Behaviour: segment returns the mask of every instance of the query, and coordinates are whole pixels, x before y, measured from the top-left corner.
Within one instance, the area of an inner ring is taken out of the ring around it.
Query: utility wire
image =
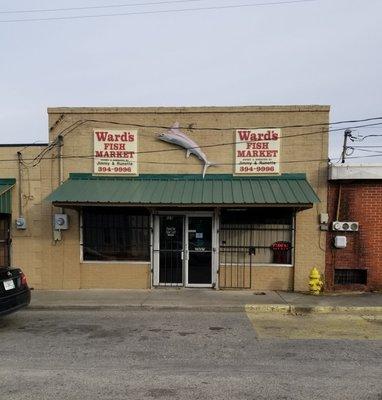
[[[56,145],[56,141],[55,141],[45,149],[36,157],[29,160],[33,162],[28,165],[34,167],[41,162],[43,158],[46,159],[55,159],[56,157],[48,158],[43,156]],[[176,147],[174,148],[165,149],[159,150],[154,150],[138,151],[134,154],[140,155],[138,154],[148,154],[169,152],[178,151],[184,151],[184,149]],[[198,146],[199,148],[214,147],[230,145],[235,144],[240,142],[226,142],[222,143],[208,145],[204,145]],[[66,156],[62,156],[62,158],[77,158],[79,159],[94,158],[94,154],[90,155],[80,155]],[[317,160],[296,160],[296,162],[321,161],[324,161],[328,159],[321,159]],[[308,134],[313,134],[322,133],[322,131],[317,132],[311,132]],[[0,158],[0,161],[15,161],[14,159],[2,160]],[[342,129],[337,128],[331,131],[337,131]],[[225,164],[221,164],[217,163],[217,165],[225,165]],[[234,164],[226,164],[228,165],[236,165]],[[22,160],[27,162],[27,159]],[[300,134],[296,136],[301,136]],[[286,138],[292,136],[287,136]],[[351,156],[347,158],[352,158]],[[183,164],[182,162],[178,164]],[[289,161],[285,163],[289,163]]]
[[[273,126],[271,125],[253,127],[249,129],[275,129],[300,128],[322,126],[340,125],[354,123],[377,121],[382,120],[382,115],[377,117],[365,118],[363,119],[347,120],[338,121],[330,123],[326,122],[311,124],[297,124],[291,125]],[[131,126],[141,128],[148,128],[163,129],[167,130],[171,127],[168,126],[160,125],[136,124],[127,122],[120,122],[103,120],[91,119],[85,119],[83,120],[79,120],[74,123],[63,131],[60,133],[64,136],[66,136],[65,130],[78,123],[81,124],[88,122],[105,123],[118,125]],[[191,124],[187,126],[180,126],[179,129],[189,130],[210,131],[228,131],[242,129],[248,129],[242,126],[232,127],[216,127],[212,126],[208,127],[195,127],[194,124]],[[375,124],[371,124],[358,126],[361,127],[366,127],[380,125],[380,123]],[[350,126],[346,129],[358,128]],[[345,129],[345,128],[341,128],[341,130]]]
[[[144,15],[164,14],[173,13],[182,13],[196,11],[210,11],[228,9],[233,9],[255,7],[264,6],[285,5],[299,3],[313,2],[319,0],[288,0],[286,1],[280,1],[264,3],[246,4],[241,4],[221,6],[197,7],[193,8],[173,9],[161,10],[141,11],[122,13],[117,13],[89,15],[61,16],[42,18],[13,19],[5,20],[0,20],[0,23],[34,22],[38,22],[58,20],[90,19],[95,18],[114,17],[121,16]]]
[[[327,158],[319,158],[317,159],[298,160],[280,161],[280,164],[303,163],[318,162],[330,162],[331,160]],[[137,161],[137,164],[169,165],[185,165],[185,162],[170,162],[148,161]],[[64,159],[94,159],[94,155],[65,155],[61,157]],[[382,152],[379,152],[376,154],[361,156],[355,156],[347,157],[347,159],[356,159],[382,156]],[[232,166],[239,165],[239,163],[214,163],[214,165],[219,166]],[[0,159],[0,162],[17,162],[17,159]],[[53,157],[45,157],[44,160],[53,160],[57,159],[57,155]],[[192,165],[199,166],[201,163],[187,163],[187,165]],[[27,158],[23,160],[28,160]]]
[[[119,122],[103,120],[89,119],[78,120],[62,130],[59,134],[65,137],[70,133],[80,126],[88,122],[103,123],[125,126],[131,126],[139,128],[149,128],[164,129],[168,130],[169,126],[156,125],[134,124],[126,122]],[[319,126],[338,125],[348,123],[354,123],[374,121],[382,120],[382,116],[378,117],[373,117],[361,119],[346,120],[333,122],[328,124],[327,122],[323,123],[290,125],[277,126],[257,127],[250,129],[275,129],[298,128],[312,127]],[[240,129],[240,127],[230,127],[226,128],[222,127],[200,127],[194,128],[192,124],[191,125],[179,128],[179,129],[194,130],[198,130],[202,131],[206,130],[223,131],[228,131]],[[58,124],[64,120],[64,116],[63,113],[50,129],[50,131],[56,128]],[[358,125],[358,127],[373,126],[381,124],[377,123],[375,124]],[[312,134],[322,133],[322,131],[317,131],[319,132],[307,133]],[[291,135],[285,137],[294,137],[299,135]],[[23,150],[31,146],[25,146],[22,150]],[[327,130],[330,132],[335,130]],[[341,128],[340,130],[345,128]]]
[[[86,122],[109,123],[126,126],[128,124],[120,122],[99,120],[80,120],[75,122],[63,130],[60,135],[64,137],[73,131],[78,127]],[[57,144],[57,139],[33,159],[29,166],[33,167],[38,165],[41,161],[44,155],[50,150]],[[181,151],[185,149],[180,148],[171,148],[169,149],[159,150],[155,150],[138,152],[135,154],[154,153],[160,152]],[[320,131],[310,132],[286,136],[281,136],[280,139],[282,138],[286,139],[287,138],[317,134],[322,134],[323,132],[321,129]],[[332,123],[333,125],[348,122],[377,120],[382,119],[382,117],[375,117],[371,118],[347,121],[339,121]],[[209,145],[204,145],[198,146],[199,148],[212,147],[236,144],[237,142],[227,142],[223,143]],[[380,123],[360,125],[356,126],[357,128],[372,125],[382,125],[382,122],[378,122]],[[335,129],[329,129],[328,132],[341,131],[345,128],[337,128]],[[311,124],[305,126],[312,126],[323,125],[325,124]],[[280,128],[292,127],[290,124],[289,126],[279,127]],[[303,127],[303,125],[298,125],[294,127]],[[264,128],[251,128],[254,129],[266,129]],[[148,137],[153,137],[150,135],[144,135]],[[153,127],[147,125],[144,127]],[[236,128],[228,128],[231,130]],[[26,166],[28,165],[24,163]],[[258,141],[261,142],[262,140]]]
[[[0,11],[0,14],[11,14],[34,13],[57,12],[66,11],[73,11],[86,10],[101,9],[116,8],[131,7],[150,6],[154,5],[173,4],[182,3],[201,2],[206,0],[176,0],[170,1],[171,0],[167,1],[151,2],[143,3],[119,4],[92,6],[75,7],[61,8],[39,9],[18,10],[14,10]]]
[[[355,141],[362,141],[367,138],[374,137],[382,137],[382,134],[368,134],[370,135],[366,135],[355,139]]]
[[[38,9],[14,10],[0,11],[0,14],[11,14],[34,13],[57,12],[66,11],[79,11],[83,10],[104,9],[113,8],[136,7],[140,7],[157,5],[187,3],[208,1],[210,0],[169,0],[167,1],[162,1],[138,3],[132,3],[128,4],[124,3],[107,5],[92,6],[74,7],[60,8]]]
[[[382,147],[382,145],[369,145],[371,146],[366,145],[362,146],[357,146],[358,145],[354,146],[348,146],[354,148],[354,149],[369,148],[378,148]]]

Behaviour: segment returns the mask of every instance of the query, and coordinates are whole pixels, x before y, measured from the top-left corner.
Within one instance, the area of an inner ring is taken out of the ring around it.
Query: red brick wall
[[[345,289],[354,290],[360,289],[371,290],[382,289],[382,181],[360,181],[330,181],[328,187],[328,197],[329,231],[327,237],[327,246],[325,280],[326,290],[341,290]],[[361,269],[367,269],[367,285],[348,285],[344,286],[334,285],[334,268]],[[354,221],[359,222],[359,231],[350,233],[340,232],[332,232],[331,223],[336,220],[338,196],[340,184],[341,186],[341,200],[338,221]],[[347,247],[343,249],[335,249],[333,243],[335,235],[347,236]]]

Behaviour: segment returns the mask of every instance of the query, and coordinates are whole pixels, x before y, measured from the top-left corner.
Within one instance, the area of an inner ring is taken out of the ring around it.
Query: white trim
[[[159,250],[159,226],[160,224],[159,219],[159,215],[153,215],[153,249],[152,247],[153,256],[152,261],[153,259],[152,271],[153,269],[153,277],[152,281],[154,286],[156,286],[160,285],[159,282],[159,261],[160,263],[159,255],[160,257]]]
[[[175,287],[184,287],[183,283],[159,283],[155,286],[160,287],[168,287],[166,288]]]
[[[153,249],[154,243],[154,229],[153,225],[154,217],[152,210],[150,210],[150,217],[149,221],[150,227],[149,225],[150,233],[150,288],[153,288],[153,284],[154,274],[153,268],[154,262],[153,264],[154,253]]]
[[[183,239],[183,274],[184,280],[183,278],[183,283],[185,287],[193,287],[188,285],[189,273],[189,228],[188,230],[189,224],[189,216],[187,213],[184,217],[184,221],[183,228],[184,226]]]
[[[190,285],[186,285],[185,287],[190,288],[204,288],[202,287],[208,288],[212,288],[213,286],[213,284],[188,284]]]
[[[382,180],[382,164],[362,164],[360,165],[335,165],[329,166],[329,180]]]

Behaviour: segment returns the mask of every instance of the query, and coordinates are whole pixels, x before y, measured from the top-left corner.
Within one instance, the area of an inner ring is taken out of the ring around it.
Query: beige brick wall
[[[249,288],[249,283],[252,290],[293,290],[293,281],[294,271],[293,267],[279,266],[270,266],[266,265],[262,266],[253,266],[250,274],[249,267],[244,268],[241,266],[227,266],[221,265],[219,269],[219,287],[223,289],[238,288]]]
[[[42,213],[43,208],[42,201],[41,185],[42,181],[42,171],[41,164],[32,168],[33,160],[46,146],[32,146],[28,147],[15,145],[11,146],[0,147],[0,178],[16,178],[16,184],[12,191],[12,205],[11,234],[12,241],[11,248],[11,265],[22,267],[31,285],[36,288],[43,287],[43,279],[44,267],[46,263],[45,250],[48,246],[44,233],[44,219]],[[19,166],[17,154],[19,150],[22,154],[25,164],[21,166],[21,175],[22,179],[21,190],[21,212],[19,212],[20,205],[19,198]],[[15,219],[22,214],[27,220],[27,230],[17,230],[15,227]]]
[[[80,268],[81,274],[81,288],[112,288],[119,289],[128,288],[133,289],[146,288],[150,288],[151,284],[151,280],[150,263],[141,263],[137,264],[131,263],[93,263],[87,262],[82,264]]]
[[[129,128],[138,130],[138,151],[167,150],[172,146],[156,139],[156,134],[167,129],[144,126],[158,126],[169,127],[177,120],[181,126],[193,127],[183,131],[201,145],[213,145],[234,142],[234,130],[205,130],[199,128],[214,127],[237,127],[248,128],[329,123],[329,108],[325,106],[274,106],[268,107],[215,107],[193,108],[61,108],[49,109],[50,142],[64,132],[63,163],[64,180],[72,172],[93,173],[93,159],[84,157],[93,155],[93,128],[120,129]],[[44,200],[59,183],[57,148],[53,148],[38,166],[23,169],[22,187],[23,199],[23,208],[28,224],[27,231],[17,231],[12,227],[13,245],[13,263],[22,266],[28,274],[32,286],[40,288],[123,287],[150,287],[149,268],[141,265],[134,266],[126,264],[80,264],[80,236],[77,210],[65,210],[71,215],[70,229],[62,234],[62,241],[54,242],[52,232],[52,213],[60,211]],[[319,231],[317,213],[326,211],[327,184],[326,179],[326,161],[328,149],[327,127],[282,128],[281,151],[281,173],[304,172],[322,202],[312,209],[299,212],[296,219],[295,268],[255,267],[253,275],[253,287],[260,289],[285,289],[306,290],[309,271],[314,265],[323,272],[325,263],[325,233]],[[185,158],[185,151],[176,151],[143,154],[139,155],[139,173],[201,173],[202,165],[196,157]],[[30,147],[25,149],[15,147],[0,147],[0,159],[13,159],[0,165],[0,178],[17,177],[17,151],[21,150],[24,158],[33,159],[43,147]],[[208,174],[233,173],[234,145],[207,147],[203,149],[210,160],[224,165],[209,168]],[[17,187],[13,191],[13,220],[18,213]],[[312,132],[320,132],[313,135],[292,137]],[[75,129],[69,128],[76,122],[80,123]],[[98,120],[102,122],[80,122],[86,120]],[[126,125],[119,126],[111,123],[115,121]],[[159,164],[150,164],[146,162],[155,162]]]

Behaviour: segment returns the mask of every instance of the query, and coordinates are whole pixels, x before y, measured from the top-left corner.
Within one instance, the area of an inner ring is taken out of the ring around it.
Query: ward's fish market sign
[[[238,129],[236,131],[235,166],[235,174],[280,174],[280,145],[281,129]]]
[[[118,175],[123,174],[136,175],[138,174],[137,165],[137,130],[116,130],[94,129],[94,173],[101,174],[109,174]]]

